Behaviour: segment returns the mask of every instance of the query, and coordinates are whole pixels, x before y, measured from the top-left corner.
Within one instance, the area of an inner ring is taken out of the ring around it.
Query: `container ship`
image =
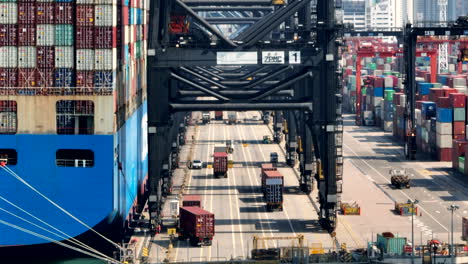
[[[148,169],[147,160],[146,40],[148,9],[148,1],[140,0],[55,0],[9,0],[0,2],[0,158],[7,161],[7,166],[36,189],[92,228],[112,239],[118,239],[146,196],[145,192]],[[37,223],[32,217],[22,212],[20,208],[62,231],[71,237],[76,237],[87,244],[108,243],[86,227],[71,218],[5,171],[0,169],[0,209],[0,220],[7,222],[59,241],[64,240],[19,219],[14,214],[32,222]],[[0,223],[0,256],[10,253],[24,252],[25,248],[38,249],[34,253],[51,254],[42,247],[55,247],[49,241],[4,225]]]

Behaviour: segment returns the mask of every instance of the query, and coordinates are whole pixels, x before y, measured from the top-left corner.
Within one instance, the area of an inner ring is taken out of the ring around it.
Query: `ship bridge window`
[[[13,149],[0,149],[0,161],[6,161],[6,165],[16,165],[17,163],[17,151]]]
[[[17,130],[17,105],[16,101],[6,100],[0,100],[0,134],[16,134]]]
[[[78,135],[89,135],[94,133],[94,104],[92,101],[84,100],[61,100],[56,103],[57,134]]]
[[[94,152],[90,150],[70,149],[59,149],[56,153],[56,165],[60,167],[94,167]]]

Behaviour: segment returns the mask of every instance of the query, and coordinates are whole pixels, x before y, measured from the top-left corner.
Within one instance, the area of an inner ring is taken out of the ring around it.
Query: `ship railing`
[[[79,159],[56,159],[56,164],[57,166],[66,167],[91,167],[94,165],[94,161],[93,160]]]
[[[0,87],[0,95],[8,95],[37,96],[55,96],[78,95],[90,96],[93,95],[113,95],[114,88],[110,87]]]

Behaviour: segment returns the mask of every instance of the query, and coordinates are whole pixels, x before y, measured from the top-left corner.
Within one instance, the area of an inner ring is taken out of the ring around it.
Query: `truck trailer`
[[[215,120],[223,120],[223,111],[215,111]]]
[[[212,244],[212,240],[214,236],[215,232],[215,219],[214,214],[203,209],[199,207],[180,207],[179,232],[179,239],[182,240],[189,239],[192,246],[200,246],[198,245],[211,246]]]
[[[201,207],[201,196],[199,195],[184,195],[182,203],[182,207],[186,207],[193,206],[202,208]]]
[[[284,178],[279,171],[275,170],[266,170],[265,173],[265,188],[264,195],[266,203],[267,211],[271,211],[276,210],[283,211],[283,200]]]
[[[218,178],[221,176],[225,178],[227,178],[228,164],[228,157],[227,153],[225,151],[221,152],[215,152],[213,156],[214,159],[213,164],[213,169],[214,177]]]
[[[261,171],[260,175],[261,179],[261,189],[263,194],[265,194],[266,176],[265,172],[268,171],[275,171],[278,169],[272,165],[274,164],[268,163],[263,163],[265,164],[261,164]]]

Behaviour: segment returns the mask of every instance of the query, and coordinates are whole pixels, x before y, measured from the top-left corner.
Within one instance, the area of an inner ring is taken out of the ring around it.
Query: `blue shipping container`
[[[430,91],[430,88],[433,88],[433,85],[430,83],[425,83],[421,82],[417,84],[418,90],[421,96],[422,95],[428,95]]]
[[[448,76],[446,75],[439,75],[437,78],[437,82],[443,84],[443,85],[447,85],[448,80]]]
[[[59,68],[55,69],[55,86],[58,87],[74,87],[74,73],[73,69],[65,68]]]
[[[383,97],[384,95],[384,91],[383,87],[375,87],[373,88],[374,92],[374,96],[377,97]]]
[[[453,109],[445,108],[437,108],[437,113],[436,117],[438,122],[451,123],[453,120]]]
[[[437,103],[428,101],[426,102],[422,102],[422,108],[421,110],[422,116],[426,117],[426,119],[429,119],[431,117],[435,117],[436,115],[436,104]]]
[[[143,13],[142,9],[138,8],[137,11],[137,19],[136,24],[140,25],[144,23],[142,23],[143,21]]]
[[[115,89],[116,83],[116,72],[114,71],[96,71],[94,75],[94,83],[96,88],[110,88]]]

